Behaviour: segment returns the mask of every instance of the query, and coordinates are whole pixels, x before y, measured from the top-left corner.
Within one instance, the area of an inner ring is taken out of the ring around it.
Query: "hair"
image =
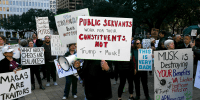
[[[174,37],[177,38],[182,35],[178,34]]]
[[[4,41],[7,39],[2,35],[0,35],[0,36],[3,40]]]
[[[150,40],[151,42],[155,40],[156,39],[152,37],[151,39],[150,37]]]
[[[37,34],[35,33],[33,33],[32,36],[32,38],[34,34],[35,34],[37,38]]]
[[[31,38],[28,42],[29,45],[29,42],[33,42],[34,44],[34,42]]]
[[[141,44],[141,40],[140,39],[136,39],[134,42],[134,44],[133,49],[137,49],[137,46],[136,41],[138,41],[139,40]],[[141,46],[142,48],[142,45]]]
[[[167,47],[170,43],[174,43],[174,41],[172,40],[166,40],[164,43],[165,48],[168,49],[168,47]]]
[[[20,41],[20,45],[23,47],[27,47],[28,44],[26,39],[21,39]]]
[[[184,37],[187,36],[191,38],[192,37],[188,34],[187,34],[185,35],[184,36]]]
[[[159,33],[164,34],[164,37],[166,35],[166,31],[159,31]]]
[[[44,38],[49,37],[49,39],[51,39],[49,35],[47,35],[43,38],[46,39]]]

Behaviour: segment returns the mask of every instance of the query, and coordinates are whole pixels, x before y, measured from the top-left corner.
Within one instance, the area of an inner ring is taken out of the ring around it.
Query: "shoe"
[[[35,84],[32,84],[32,86],[31,90],[35,90]]]
[[[67,99],[65,96],[61,99]]]
[[[78,98],[76,97],[78,96],[74,95],[74,99]]]
[[[129,97],[129,99],[127,100],[135,100],[134,97]]]
[[[42,85],[41,83],[39,86],[40,89],[45,90],[45,89]]]
[[[114,81],[113,85],[116,85],[117,83],[117,81]]]
[[[146,100],[153,100],[149,97],[147,97]]]
[[[57,84],[58,86],[57,82],[54,82],[55,87]]]
[[[50,86],[50,82],[47,82],[46,86],[48,86],[46,87]]]
[[[135,99],[135,100],[139,100],[140,98],[140,96],[136,96]]]

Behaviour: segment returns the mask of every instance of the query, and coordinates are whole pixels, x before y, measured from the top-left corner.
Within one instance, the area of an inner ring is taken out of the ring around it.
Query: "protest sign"
[[[143,48],[151,48],[151,43],[150,39],[144,39],[142,40],[143,46]]]
[[[37,29],[38,39],[42,39],[47,35],[51,36],[50,35],[50,33],[49,22],[48,17],[37,17],[35,18],[36,22],[36,25]]]
[[[152,69],[152,49],[139,49],[138,52],[138,70],[149,71],[153,70]]]
[[[71,75],[78,72],[77,71],[77,70],[72,67],[73,68],[71,68],[67,71],[63,70],[60,66],[60,65],[56,59],[54,61],[57,71],[59,78],[60,78]]]
[[[67,13],[62,14],[60,15],[56,15],[55,18],[56,23],[57,27],[60,37],[61,43],[64,44],[77,43],[77,17],[80,16],[89,16],[89,13],[87,8],[85,9],[79,10]]]
[[[5,57],[2,52],[2,50],[3,46],[0,46],[0,60],[4,59]]]
[[[31,81],[30,76],[30,69],[23,69],[25,70],[17,71],[16,75],[14,72],[4,73],[0,74],[0,100],[11,100],[19,98],[29,94],[31,94],[31,84],[30,79]]]
[[[13,58],[17,59],[21,58],[20,57],[19,44],[13,44],[15,45],[10,45],[11,48],[14,49],[13,54]]]
[[[94,17],[84,16],[80,16],[78,17],[77,32],[77,57],[83,59],[96,59],[113,60],[130,61],[130,49],[131,45],[132,29],[132,19],[130,18],[123,18],[103,17]]]
[[[195,80],[194,87],[196,87],[200,89],[200,61],[198,61],[198,63],[196,73]]]
[[[154,98],[157,100],[192,100],[193,92],[193,54],[192,49],[176,49],[174,50],[168,50],[158,51],[154,51],[154,63],[155,67],[154,82]]]
[[[156,40],[155,42],[155,46],[157,49],[159,41],[160,40]]]
[[[196,36],[197,32],[197,30],[193,29],[192,28],[191,35],[192,36]]]
[[[66,45],[61,44],[59,35],[51,35],[51,55],[55,56],[58,55],[64,55],[66,53],[67,47]]]
[[[38,65],[45,64],[44,53],[44,48],[42,47],[31,47],[33,48],[29,47],[24,47],[20,49],[21,51],[21,64],[24,65]]]

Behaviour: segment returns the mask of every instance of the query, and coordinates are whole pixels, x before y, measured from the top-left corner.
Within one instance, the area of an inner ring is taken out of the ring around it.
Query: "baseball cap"
[[[15,50],[13,49],[8,45],[6,47],[5,45],[2,49],[2,52],[3,54],[7,52],[11,52]]]

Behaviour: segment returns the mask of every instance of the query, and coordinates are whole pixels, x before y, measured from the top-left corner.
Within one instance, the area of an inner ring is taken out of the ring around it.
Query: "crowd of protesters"
[[[116,61],[94,60],[78,60],[72,65],[76,69],[81,80],[83,80],[84,91],[86,96],[85,100],[107,100],[112,98],[112,92],[111,83],[110,79],[115,79],[113,85],[117,84],[118,77],[119,77],[118,100],[122,100],[122,96],[127,79],[128,83],[128,90],[130,95],[127,98],[130,100],[139,100],[141,95],[140,94],[140,81],[141,81],[143,88],[144,93],[147,100],[152,100],[149,94],[148,85],[148,75],[152,75],[152,71],[148,72],[149,71],[142,71],[138,70],[138,49],[142,49],[142,39],[150,39],[151,44],[151,48],[153,51],[162,50],[169,50],[178,49],[191,48],[194,52],[194,73],[193,77],[195,77],[195,73],[197,65],[197,62],[200,58],[200,40],[199,36],[193,38],[188,34],[184,35],[176,34],[172,34],[171,36],[167,36],[165,31],[160,31],[157,37],[159,41],[158,45],[156,47],[156,41],[155,37],[151,37],[150,33],[147,33],[146,38],[139,38],[133,37],[131,42],[130,61]],[[0,73],[12,72],[13,70],[16,74],[16,71],[26,68],[30,68],[32,89],[34,91],[35,87],[34,73],[36,77],[40,88],[41,89],[45,89],[42,84],[42,80],[47,80],[46,87],[50,86],[50,79],[53,78],[53,85],[58,85],[56,81],[56,68],[53,60],[57,57],[51,55],[51,45],[50,36],[45,36],[44,39],[37,39],[37,35],[33,33],[32,39],[28,40],[20,40],[19,43],[22,47],[32,47],[30,48],[39,47],[44,47],[45,65],[36,65],[20,66],[20,59],[16,59],[12,57],[13,55],[13,49],[9,47],[9,44],[6,44],[6,39],[4,36],[0,36],[0,47],[3,48],[2,51],[4,57],[0,62],[1,68]],[[77,86],[78,78],[74,75],[70,75],[65,77],[66,79],[63,98],[61,99],[67,99],[69,95],[70,89],[72,83],[72,94],[74,98],[77,98]],[[69,44],[65,57],[76,54],[77,52],[76,48],[76,44]],[[133,97],[134,89],[136,93],[136,97]],[[43,78],[41,78],[40,72],[41,70]]]

